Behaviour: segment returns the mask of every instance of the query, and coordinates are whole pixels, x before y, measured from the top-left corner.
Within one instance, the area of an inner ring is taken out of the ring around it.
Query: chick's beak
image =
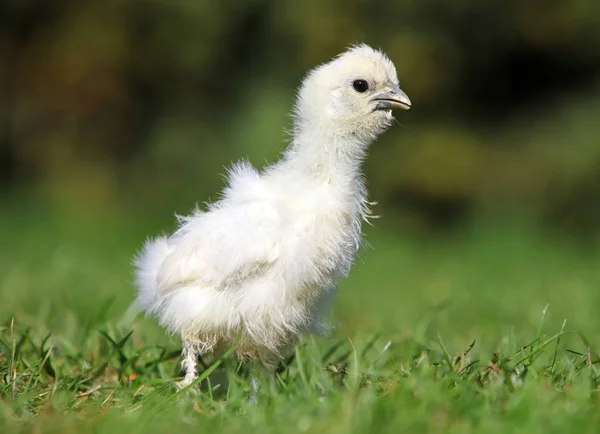
[[[387,86],[386,90],[389,91],[376,95],[372,100],[377,103],[375,110],[388,110],[392,109],[407,110],[411,109],[411,102],[408,96],[401,90],[397,84],[394,83]]]

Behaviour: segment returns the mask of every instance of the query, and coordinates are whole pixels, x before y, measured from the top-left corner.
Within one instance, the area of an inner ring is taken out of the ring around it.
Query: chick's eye
[[[368,82],[362,79],[358,79],[353,82],[353,87],[357,92],[362,93],[366,92],[369,87]]]

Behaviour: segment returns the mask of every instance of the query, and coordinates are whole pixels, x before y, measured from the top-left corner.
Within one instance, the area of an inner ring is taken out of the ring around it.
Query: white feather
[[[237,355],[270,365],[303,333],[318,328],[328,309],[337,283],[348,274],[361,241],[361,223],[369,214],[366,190],[360,168],[367,147],[373,139],[392,124],[390,111],[374,111],[367,97],[352,90],[352,80],[362,77],[383,88],[388,82],[397,83],[395,67],[384,54],[363,45],[353,48],[339,57],[309,73],[300,90],[295,110],[294,136],[281,161],[259,172],[246,162],[236,164],[228,172],[228,185],[219,201],[180,219],[180,226],[173,236],[148,240],[136,261],[137,270],[138,304],[172,332],[181,334],[184,340],[200,351],[228,345],[240,334]]]

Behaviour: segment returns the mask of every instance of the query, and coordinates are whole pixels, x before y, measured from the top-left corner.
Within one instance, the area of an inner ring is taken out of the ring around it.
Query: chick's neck
[[[349,183],[354,184],[355,180],[361,176],[361,166],[366,154],[366,150],[372,139],[351,133],[344,134],[332,129],[320,128],[316,125],[311,125],[311,128],[297,128],[292,142],[286,150],[282,159],[278,165],[281,170],[300,174],[318,181],[321,180],[345,186]]]

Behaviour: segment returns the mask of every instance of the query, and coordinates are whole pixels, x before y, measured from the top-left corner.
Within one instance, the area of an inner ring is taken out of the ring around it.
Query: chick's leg
[[[258,396],[260,388],[260,384],[258,379],[257,378],[254,374],[250,374],[250,378],[251,390],[249,398],[249,400],[252,405],[256,405],[258,402]]]
[[[197,346],[195,345],[189,340],[184,337],[183,339],[182,362],[182,369],[185,370],[185,375],[183,380],[177,383],[177,386],[180,390],[186,387],[195,381],[198,376],[197,369],[199,353]]]

